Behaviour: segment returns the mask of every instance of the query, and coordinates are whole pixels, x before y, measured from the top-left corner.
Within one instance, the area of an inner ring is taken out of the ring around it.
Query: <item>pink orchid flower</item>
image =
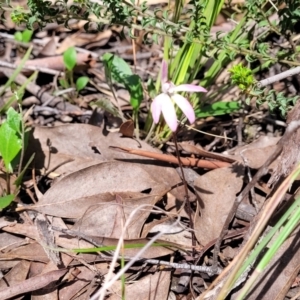
[[[207,90],[203,87],[191,84],[182,84],[177,86],[169,80],[168,82],[168,66],[165,60],[162,61],[161,81],[162,89],[162,93],[155,97],[151,105],[151,108],[153,119],[156,124],[159,122],[161,112],[167,124],[174,133],[177,129],[178,123],[174,102],[180,108],[185,115],[191,124],[195,121],[195,115],[194,110],[192,106],[187,99],[177,93],[178,92],[207,92]]]

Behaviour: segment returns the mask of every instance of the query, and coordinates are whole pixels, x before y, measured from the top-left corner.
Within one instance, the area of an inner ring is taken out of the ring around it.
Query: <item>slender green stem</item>
[[[29,58],[32,50],[33,48],[34,47],[30,46],[24,56],[20,63],[15,70],[3,87],[0,92],[0,97],[2,96],[5,91],[11,84],[15,80],[16,76],[20,73],[26,62]]]
[[[25,150],[25,126],[24,122],[22,109],[22,105],[19,104],[19,110],[22,117],[21,126],[21,139],[22,145],[20,159],[18,169],[18,177],[21,173],[23,162]]]

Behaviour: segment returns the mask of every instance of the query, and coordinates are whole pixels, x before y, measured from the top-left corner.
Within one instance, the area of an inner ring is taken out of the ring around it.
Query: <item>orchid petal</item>
[[[190,123],[193,123],[195,120],[195,114],[194,110],[192,106],[188,100],[182,96],[178,94],[171,95],[173,100],[187,117]]]
[[[168,101],[169,100],[169,96],[165,94],[162,93],[155,97],[151,105],[151,109],[154,122],[157,124],[159,121],[160,116],[162,108],[162,103],[163,105],[164,101]]]
[[[177,123],[177,117],[173,102],[172,101],[170,97],[168,95],[168,100],[165,99],[161,107],[164,118],[167,124],[173,132],[175,132],[177,128],[178,124]]]
[[[181,84],[183,85],[176,86],[170,90],[171,94],[173,91],[174,93],[177,92],[206,92],[208,91],[204,88],[200,86],[191,84]]]
[[[161,70],[161,80],[162,84],[163,84],[168,81],[168,65],[166,61],[164,60],[162,61]]]

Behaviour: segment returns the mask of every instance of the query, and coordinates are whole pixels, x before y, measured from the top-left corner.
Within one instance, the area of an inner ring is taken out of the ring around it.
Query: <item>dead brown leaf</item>
[[[87,291],[86,287],[90,285],[92,281],[96,274],[87,268],[85,267],[78,267],[77,269],[80,273],[75,277],[73,281],[59,290],[59,298],[57,299],[74,299],[74,297],[78,294],[83,293]],[[86,299],[90,298],[89,295],[85,295]],[[106,262],[104,267],[108,268]]]
[[[194,186],[197,193],[202,202],[201,216],[196,216],[195,223],[195,234],[199,242],[203,245],[205,245],[212,240],[218,237],[237,194],[241,189],[243,182],[243,167],[239,165],[234,165],[229,168],[222,168],[210,171],[203,175],[198,177],[194,182]]]
[[[22,259],[32,261],[48,262],[50,260],[49,259],[42,246],[35,242],[32,242],[27,245],[21,246],[6,253],[0,253],[0,260],[12,260],[16,259],[20,260]]]
[[[52,70],[63,71],[65,70],[65,66],[63,60],[63,56],[61,55],[57,55],[59,56],[54,56],[50,57],[33,59],[34,60],[29,60],[25,63],[25,67],[28,66],[33,66],[37,68],[42,67],[52,69]],[[76,63],[76,68],[80,68],[80,69],[84,68],[86,69],[92,66],[96,63],[88,53],[79,53],[77,54]]]
[[[13,286],[4,288],[0,290],[0,298],[4,300],[7,299],[11,298],[18,295],[25,294],[25,293],[40,289],[47,285],[51,283],[59,280],[59,278],[63,276],[67,271],[66,269],[64,269],[60,270],[52,271],[42,275],[33,277],[29,279],[23,281]]]
[[[109,161],[117,159],[129,162],[130,167],[138,164],[151,175],[156,176],[156,180],[163,184],[167,187],[171,187],[182,181],[174,168],[167,163],[135,156],[130,154],[113,151],[108,147],[113,146],[123,146],[138,149],[139,145],[135,140],[128,138],[121,138],[119,133],[111,133],[104,135],[101,128],[86,124],[70,124],[51,128],[47,127],[36,127],[31,135],[29,143],[28,156],[35,152],[35,168],[50,170],[54,168],[56,173],[65,174],[73,172],[104,161]],[[182,187],[172,190],[172,193],[182,200],[184,199],[184,191]],[[145,142],[141,141],[141,147],[146,150],[161,153],[158,149],[153,148]]]
[[[80,47],[91,43],[96,43],[97,41],[97,47],[105,45],[111,36],[113,31],[109,30],[105,30],[95,34],[83,32],[75,33],[71,35],[66,37],[64,40],[60,45],[56,52],[57,54],[61,54],[69,48],[69,47],[74,46]]]
[[[1,279],[0,284],[0,294],[1,296],[1,291],[10,286],[14,286],[17,285],[25,280],[29,271],[30,265],[30,261],[22,260],[15,266]]]
[[[49,40],[43,47],[41,51],[39,53],[39,57],[46,57],[55,55],[58,39],[56,37],[52,36]]]
[[[109,203],[103,203],[103,205],[95,205],[89,208],[87,212],[83,214],[83,218],[75,224],[74,229],[89,235],[97,235],[105,237],[118,238],[120,237],[126,221],[132,211],[140,206],[145,204],[150,206],[137,211],[126,230],[125,238],[130,239],[140,237],[140,234],[142,227],[150,213],[151,208],[160,197],[152,196],[148,196],[141,193],[125,193],[117,193],[122,195],[123,203],[119,204],[114,201],[109,201]],[[110,195],[114,198],[116,196]]]
[[[262,136],[250,144],[238,148],[233,152],[238,160],[245,163],[249,167],[255,169],[259,169],[265,162],[270,155],[275,151],[276,145],[280,138],[276,137]],[[274,166],[276,161],[271,164],[270,169]],[[241,154],[244,158],[244,161],[241,156]]]
[[[115,194],[127,192],[137,193],[149,192],[147,197],[151,199],[150,203],[155,203],[166,191],[165,186],[152,178],[140,165],[130,165],[126,163],[116,161],[103,163],[88,167],[64,177],[51,187],[42,198],[37,205],[33,205],[27,208],[33,209],[46,214],[56,216],[68,218],[78,218],[82,217],[86,210],[92,206],[112,201]]]
[[[166,271],[156,272],[155,274],[146,276],[145,277],[130,285],[126,285],[125,290],[125,299],[153,300],[164,300],[168,299],[170,280],[170,271],[164,270]],[[117,281],[113,286],[111,290],[113,294],[107,299],[112,300],[119,300],[122,293],[122,285],[121,281]]]

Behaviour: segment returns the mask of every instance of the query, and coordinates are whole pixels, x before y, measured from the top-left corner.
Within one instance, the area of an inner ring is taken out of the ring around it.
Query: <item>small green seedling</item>
[[[64,52],[63,57],[64,64],[67,70],[69,71],[73,71],[73,70],[76,65],[77,55],[76,51],[74,47],[70,47]]]
[[[13,167],[12,163],[14,159],[20,151],[22,147],[21,126],[22,119],[20,115],[11,107],[7,111],[7,119],[1,124],[0,129],[0,153],[4,162],[5,166],[7,172],[12,173],[13,171]]]
[[[2,190],[0,198],[0,210],[10,205],[10,204],[14,199],[18,192],[25,172],[29,165],[33,161],[34,156],[31,157],[24,168],[21,170],[24,153],[27,143],[28,134],[27,134],[24,122],[22,116],[22,112],[19,113],[13,109],[15,108],[10,107],[6,112],[7,119],[0,125],[0,155],[4,163],[5,168],[4,172],[6,175],[6,181],[7,183],[6,190]],[[14,184],[17,188],[13,191],[11,191],[10,183],[11,181],[11,176],[14,172],[17,165],[19,165],[18,172],[18,177],[15,179]]]
[[[141,78],[137,75],[132,73],[130,66],[121,58],[117,56],[110,53],[107,53],[102,56],[103,63],[104,62],[106,78],[110,83],[114,80],[116,82],[125,86],[125,87],[130,94],[130,103],[134,111],[137,112],[143,99],[143,88]]]
[[[16,112],[11,106],[7,111],[7,119],[1,124],[0,129],[0,154],[4,162],[7,178],[13,173],[13,170],[17,162],[16,157],[20,152],[22,148],[22,134],[21,127],[22,119],[21,115]],[[10,188],[11,187],[7,186],[7,190],[1,198],[0,196],[0,209],[2,209],[9,205],[13,200],[15,196],[14,194],[10,194]],[[9,180],[7,180],[8,184],[9,186]]]
[[[81,76],[83,77],[79,77],[76,82],[76,88],[77,92],[78,92],[84,89],[87,85],[89,81],[89,78],[85,76]]]
[[[31,40],[33,33],[33,31],[27,29],[23,31],[24,32],[17,31],[14,35],[15,40],[21,42],[25,43],[29,43]]]
[[[238,86],[241,91],[246,97],[245,101],[248,105],[253,97],[255,98],[256,104],[261,105],[266,102],[271,112],[278,110],[283,118],[285,117],[287,113],[295,104],[299,96],[291,97],[286,97],[284,92],[279,93],[272,89],[268,90],[267,93],[257,85],[251,70],[241,64],[239,64],[232,67],[229,71],[231,74],[231,81]]]
[[[113,81],[123,85],[130,94],[130,103],[133,109],[133,118],[135,122],[137,131],[138,131],[138,113],[140,105],[143,99],[143,88],[141,78],[137,75],[132,73],[130,66],[121,58],[117,56],[110,53],[105,53],[102,57],[103,62],[105,67],[105,71],[106,79],[113,92],[113,87],[112,85]],[[123,115],[120,106],[119,111],[120,115]]]
[[[249,68],[245,67],[240,63],[240,64],[233,66],[229,71],[231,74],[231,81],[239,87],[241,91],[246,93],[252,88],[255,83],[255,80],[251,70]]]
[[[66,70],[66,74],[65,78],[58,79],[61,86],[65,89],[67,89],[71,87],[75,88],[77,92],[78,97],[78,93],[86,87],[89,81],[89,78],[85,76],[82,76],[77,79],[75,85],[74,82],[73,72],[77,62],[77,53],[75,48],[74,47],[70,47],[64,52],[63,56],[63,60]]]

